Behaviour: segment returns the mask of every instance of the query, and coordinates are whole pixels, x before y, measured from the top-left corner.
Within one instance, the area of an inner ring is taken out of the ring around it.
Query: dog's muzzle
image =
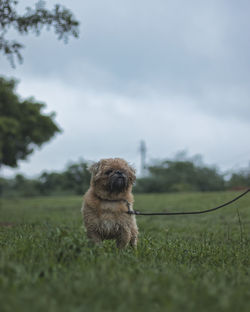
[[[110,181],[109,186],[111,192],[118,192],[116,193],[123,191],[127,186],[127,178],[125,174],[119,171],[117,171],[110,177]]]

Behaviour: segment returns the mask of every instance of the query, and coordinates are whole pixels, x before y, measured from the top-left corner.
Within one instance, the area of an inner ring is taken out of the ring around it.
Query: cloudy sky
[[[0,75],[18,78],[20,82],[17,91],[23,98],[31,96],[47,104],[46,112],[56,111],[56,121],[64,131],[29,157],[28,161],[21,162],[17,170],[4,169],[6,175],[20,171],[28,175],[38,174],[43,170],[62,170],[68,162],[81,159],[96,160],[105,157],[122,157],[139,166],[139,141],[144,139],[148,149],[147,160],[172,157],[179,151],[186,150],[190,155],[201,154],[206,164],[217,165],[223,170],[248,166],[250,159],[249,133],[250,128],[250,2],[246,0],[212,0],[208,1],[192,0],[142,0],[107,0],[61,1],[46,1],[49,8],[58,2],[71,9],[81,24],[79,39],[70,39],[67,45],[57,40],[52,30],[43,32],[39,37],[32,35],[23,38],[13,32],[11,36],[22,41],[26,47],[23,52],[24,62],[13,69],[4,56],[0,54]],[[35,2],[25,0],[25,5]]]

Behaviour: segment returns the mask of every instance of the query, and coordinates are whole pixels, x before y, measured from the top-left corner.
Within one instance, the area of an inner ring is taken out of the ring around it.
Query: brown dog
[[[84,197],[84,203],[82,210],[85,226],[87,230],[87,235],[93,242],[98,243],[106,239],[115,239],[117,243],[117,247],[122,248],[127,246],[129,242],[131,246],[136,247],[137,243],[138,230],[136,222],[135,216],[127,213],[128,210],[132,210],[133,201],[132,186],[135,180],[135,171],[125,160],[118,158],[110,159],[103,159],[91,166],[90,170],[92,174],[89,190],[86,193]]]

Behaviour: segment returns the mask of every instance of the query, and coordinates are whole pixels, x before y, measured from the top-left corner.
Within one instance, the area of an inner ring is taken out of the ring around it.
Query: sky
[[[43,171],[61,171],[68,163],[83,160],[94,161],[108,157],[123,157],[139,169],[140,161],[139,144],[142,139],[147,143],[147,162],[157,159],[172,158],[177,152],[185,150],[190,155],[201,154],[205,164],[218,166],[222,171],[247,167],[250,163],[250,147],[249,143],[250,123],[250,2],[246,0],[212,0],[208,1],[192,0],[151,0],[57,1],[47,1],[46,6],[51,9],[55,3],[61,3],[71,10],[80,22],[80,39],[70,38],[68,44],[58,41],[53,31],[44,29],[40,36],[33,35],[21,36],[12,30],[9,37],[21,41],[25,46],[23,53],[24,62],[13,69],[4,55],[0,54],[0,75],[16,78],[20,81],[16,91],[23,99],[32,96],[37,100],[46,103],[45,113],[56,112],[56,122],[63,131],[34,152],[26,161],[21,161],[17,169],[2,169],[4,175],[12,175],[20,172],[28,176],[38,175]],[[35,1],[20,1],[20,10]]]

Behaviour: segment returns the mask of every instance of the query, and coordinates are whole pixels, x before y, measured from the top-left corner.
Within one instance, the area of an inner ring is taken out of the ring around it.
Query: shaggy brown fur
[[[98,243],[106,239],[115,239],[117,243],[117,247],[121,248],[125,247],[129,244],[134,247],[137,245],[138,228],[137,227],[135,216],[127,214],[128,208],[127,204],[130,203],[130,210],[132,210],[133,201],[132,186],[135,180],[135,171],[125,160],[118,158],[110,159],[103,159],[91,166],[90,170],[92,174],[89,190],[86,193],[84,197],[84,203],[82,209],[83,216],[88,238],[92,240],[93,242]]]

